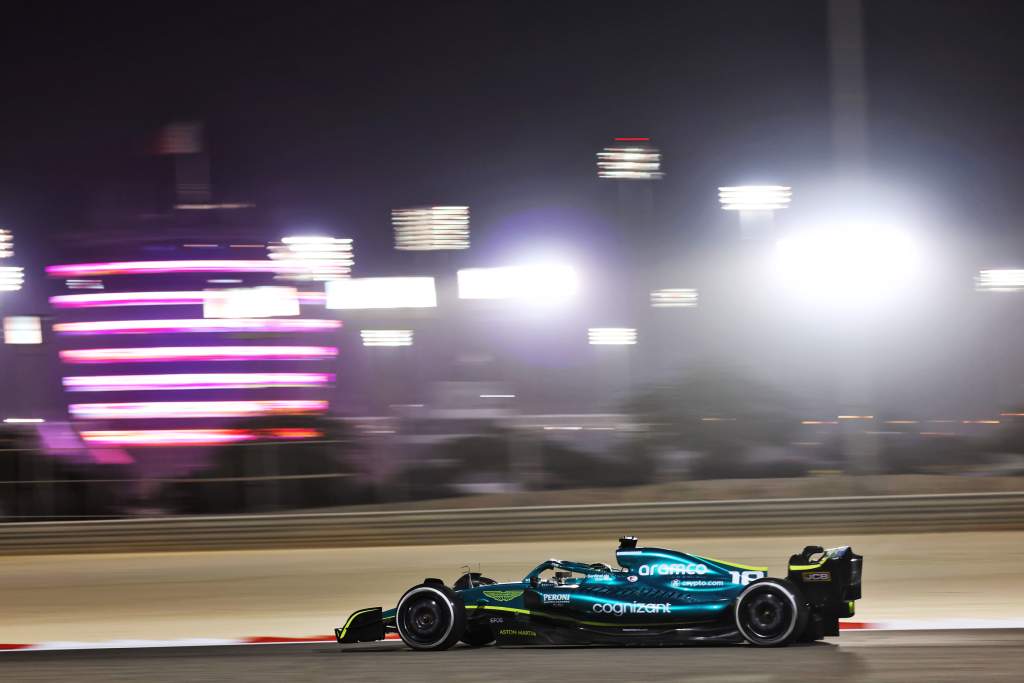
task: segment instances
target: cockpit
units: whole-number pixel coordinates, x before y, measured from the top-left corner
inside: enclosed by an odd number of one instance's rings
[[[535,587],[541,585],[566,587],[567,586],[577,586],[585,580],[594,578],[598,576],[607,576],[622,572],[605,563],[583,563],[550,559],[540,564],[527,574],[524,581]]]

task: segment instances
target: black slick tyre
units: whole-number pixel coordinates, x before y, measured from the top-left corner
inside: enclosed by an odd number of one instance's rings
[[[421,584],[410,588],[400,599],[396,612],[396,627],[403,642],[412,649],[426,651],[448,649],[462,638],[466,630],[466,617],[464,603],[456,593],[438,582]]]
[[[806,629],[809,613],[809,609],[798,587],[786,579],[765,578],[753,582],[742,591],[735,602],[734,612],[737,628],[745,640],[755,646],[768,647],[782,646],[799,638]]]

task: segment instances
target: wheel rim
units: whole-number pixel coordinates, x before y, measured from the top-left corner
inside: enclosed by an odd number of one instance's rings
[[[406,640],[422,645],[431,645],[444,639],[450,629],[451,617],[450,610],[446,602],[441,600],[438,596],[428,593],[410,596],[403,606],[402,613],[400,617],[401,634]]]
[[[767,586],[753,591],[742,600],[737,613],[739,624],[744,635],[750,640],[765,644],[780,642],[788,636],[794,627],[796,619],[796,611],[790,596],[774,586]]]

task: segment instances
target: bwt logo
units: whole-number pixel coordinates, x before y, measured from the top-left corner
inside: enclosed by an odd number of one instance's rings
[[[643,603],[633,602],[631,603],[597,603],[593,605],[592,610],[596,613],[612,614],[620,616],[624,614],[646,614],[669,613],[670,609],[669,603]]]
[[[657,564],[641,565],[638,573],[642,576],[650,576],[655,575],[664,576],[687,575],[702,575],[708,573],[709,569],[705,564],[691,563],[674,563],[670,564],[662,563]]]

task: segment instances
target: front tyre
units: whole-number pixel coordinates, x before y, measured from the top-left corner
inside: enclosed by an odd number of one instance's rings
[[[454,592],[439,583],[419,584],[411,588],[400,599],[396,612],[396,624],[400,637],[406,645],[415,650],[446,650],[460,640],[466,630],[466,615],[462,599]]]
[[[753,645],[767,647],[784,645],[794,640],[804,632],[808,620],[809,610],[799,589],[789,580],[765,578],[751,583],[738,597],[735,604],[735,616],[737,627],[744,638]]]

